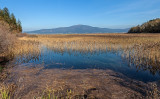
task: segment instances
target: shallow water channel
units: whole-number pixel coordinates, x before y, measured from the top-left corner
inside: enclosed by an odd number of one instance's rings
[[[137,67],[132,63],[131,64],[128,60],[121,56],[121,51],[116,52],[112,51],[107,51],[107,47],[105,51],[103,49],[103,51],[99,49],[92,52],[88,51],[84,52],[86,51],[80,52],[82,51],[68,50],[68,49],[61,51],[58,49],[52,50],[44,46],[41,48],[41,52],[37,55],[21,56],[14,58],[15,64],[24,64],[21,66],[27,66],[29,65],[25,65],[29,63],[37,65],[39,64],[43,64],[45,70],[46,69],[64,69],[62,70],[69,69],[73,69],[71,70],[78,69],[97,69],[106,70],[108,69],[116,72],[121,73],[129,78],[134,79],[140,81],[147,82],[158,81],[160,78],[159,71],[158,69],[154,75],[149,69],[145,70],[139,67],[135,68]]]

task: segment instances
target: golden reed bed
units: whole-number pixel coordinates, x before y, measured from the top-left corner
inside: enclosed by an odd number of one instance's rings
[[[130,63],[134,63],[135,66],[145,69],[152,68],[150,69],[152,73],[155,73],[155,70],[160,69],[160,34],[122,34],[118,33],[116,34],[66,34],[46,35],[31,35],[19,38],[20,42],[17,48],[19,48],[15,51],[16,55],[17,53],[23,55],[23,51],[26,55],[30,53],[31,53],[35,55],[35,52],[39,54],[41,50],[40,51],[41,46],[44,46],[52,50],[60,53],[73,51],[71,52],[92,53],[99,51],[104,52],[108,51],[112,52],[117,53],[121,52],[122,57],[128,59]],[[26,43],[21,43],[24,42]]]

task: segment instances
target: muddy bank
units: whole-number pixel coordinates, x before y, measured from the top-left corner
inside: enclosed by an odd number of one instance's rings
[[[3,82],[7,85],[11,84],[16,86],[15,89],[14,93],[12,97],[14,99],[20,98],[21,99],[31,99],[34,97],[40,97],[43,93],[46,88],[55,90],[55,95],[56,95],[60,98],[65,97],[68,90],[72,90],[70,97],[75,98],[82,98],[109,99],[129,99],[134,98],[138,99],[139,98],[143,98],[147,95],[147,91],[150,90],[150,84],[148,84],[128,78],[125,76],[119,73],[109,70],[86,69],[82,70],[73,70],[53,69],[45,69],[44,70],[42,66],[33,66],[27,67],[27,65],[31,65],[30,64],[26,64],[26,66],[18,66],[8,70],[10,73],[6,80]]]

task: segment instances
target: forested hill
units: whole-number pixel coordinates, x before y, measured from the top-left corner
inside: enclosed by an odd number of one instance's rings
[[[141,25],[135,26],[137,27],[133,27],[127,32],[130,33],[160,33],[160,18],[156,18],[158,19],[154,19],[147,22]]]
[[[0,23],[6,22],[4,23],[8,24],[9,29],[11,33],[21,33],[22,32],[22,28],[20,20],[17,20],[12,12],[11,15],[8,9],[9,8],[4,7],[6,8],[0,9]]]
[[[74,26],[67,27],[63,27],[51,29],[44,29],[33,31],[29,31],[26,33],[30,33],[45,34],[55,34],[60,33],[65,34],[69,34],[74,33],[72,34],[76,33],[78,34],[85,33],[114,33],[119,32],[117,33],[122,32],[120,33],[125,32],[125,33],[130,29],[114,29],[104,28],[94,27],[86,25],[72,25]]]

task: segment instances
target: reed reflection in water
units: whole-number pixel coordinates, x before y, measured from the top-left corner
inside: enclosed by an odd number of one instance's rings
[[[160,69],[159,52],[158,53],[159,47],[159,42],[155,35],[154,39],[150,37],[146,36],[142,36],[140,41],[138,36],[129,36],[122,37],[125,35],[119,36],[115,35],[111,36],[111,37],[107,35],[108,36],[100,36],[76,37],[54,37],[38,36],[38,38],[23,38],[23,40],[27,40],[32,41],[39,42],[40,45],[39,50],[36,54],[28,54],[28,56],[21,54],[16,57],[17,63],[26,63],[43,64],[46,68],[50,68],[79,69],[86,69],[90,68],[95,69],[111,69],[115,71],[120,72],[135,79],[139,79],[145,81],[151,80],[155,80],[159,78]]]

